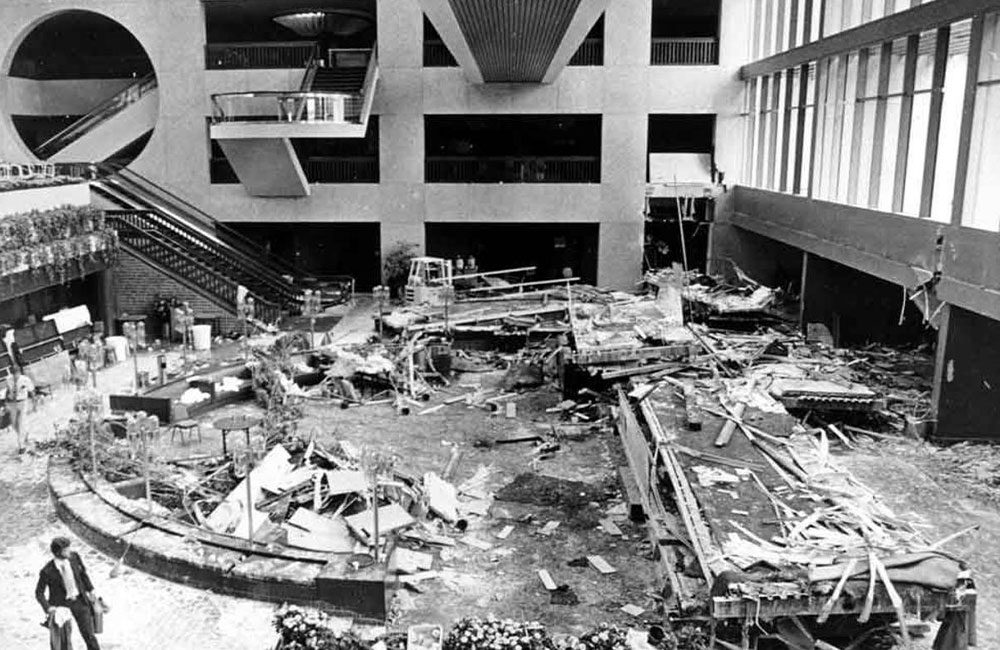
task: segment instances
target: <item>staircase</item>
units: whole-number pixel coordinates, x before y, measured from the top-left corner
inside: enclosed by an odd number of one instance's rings
[[[282,311],[294,311],[300,308],[302,289],[296,286],[294,279],[303,275],[301,271],[201,210],[131,170],[123,169],[115,171],[100,165],[103,173],[114,172],[92,183],[93,192],[109,203],[122,209],[106,211],[109,222],[118,229],[123,247],[151,263],[230,313],[236,314],[236,293],[238,285],[246,286],[258,305],[258,318],[275,321]]]
[[[308,90],[316,92],[339,92],[353,94],[360,93],[364,85],[366,73],[366,67],[339,67],[335,68],[319,67],[316,71]]]
[[[110,97],[94,108],[90,112],[47,140],[36,148],[34,152],[40,159],[56,162],[102,162],[150,133],[155,125],[159,107],[158,84],[155,75],[151,73]]]

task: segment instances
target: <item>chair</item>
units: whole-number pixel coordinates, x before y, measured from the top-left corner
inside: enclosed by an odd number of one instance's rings
[[[196,431],[198,435],[199,442],[202,442],[202,434],[200,425],[197,420],[190,419],[187,406],[182,404],[178,404],[174,406],[173,416],[173,422],[171,426],[171,444],[176,434],[180,433],[181,440],[182,444],[185,443],[185,434],[190,435],[192,429]]]

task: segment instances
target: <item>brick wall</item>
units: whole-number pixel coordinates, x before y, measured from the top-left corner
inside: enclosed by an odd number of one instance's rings
[[[115,285],[117,296],[117,308],[119,314],[149,314],[147,321],[147,336],[152,339],[160,337],[160,324],[153,317],[153,306],[158,298],[175,297],[183,301],[189,301],[194,310],[196,319],[214,318],[213,335],[224,334],[238,329],[238,321],[235,316],[191,290],[176,280],[160,272],[128,252],[122,251],[119,264],[115,270]]]

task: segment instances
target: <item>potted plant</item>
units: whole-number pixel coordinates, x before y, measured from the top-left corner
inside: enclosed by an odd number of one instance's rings
[[[409,272],[410,261],[415,255],[417,244],[399,241],[388,251],[383,262],[383,278],[386,286],[390,287],[393,296],[401,297],[403,288],[406,284]]]

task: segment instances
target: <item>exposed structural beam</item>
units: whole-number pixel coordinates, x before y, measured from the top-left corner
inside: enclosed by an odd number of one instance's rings
[[[893,212],[902,212],[905,198],[906,180],[912,120],[917,62],[920,34],[911,34],[907,39],[903,78],[903,84],[899,118],[892,205]]]
[[[984,16],[980,14],[973,19],[968,57],[963,103],[963,111],[959,134],[958,153],[953,194],[951,224],[957,226],[961,226],[966,191],[976,99],[983,41]]]
[[[588,34],[609,4],[609,0],[581,0],[576,12],[561,41],[543,78],[541,83],[553,83],[572,58]]]
[[[933,66],[930,105],[922,182],[922,188],[918,216],[925,218],[931,217],[939,144],[939,139],[943,102],[944,85],[950,41],[950,25],[937,29],[935,56]]]
[[[996,254],[1000,241],[1000,234],[953,226],[929,220],[765,190],[736,186],[733,190],[733,212],[718,221],[761,235],[902,286],[915,287],[940,266],[941,276],[935,290],[938,299],[989,318],[1000,320],[1000,264]]]
[[[1000,0],[950,0],[930,2],[833,35],[743,66],[739,75],[744,79],[766,75],[810,62],[871,46],[955,23],[978,14],[1000,10]]]
[[[879,206],[885,128],[887,112],[887,98],[890,80],[890,71],[892,52],[892,42],[890,41],[882,44],[880,56],[879,72],[871,158],[872,160],[869,183],[868,206],[875,208]]]
[[[858,200],[857,193],[858,181],[861,164],[861,154],[863,143],[865,109],[864,102],[868,81],[868,73],[870,52],[868,48],[860,50],[858,54],[858,60],[853,113],[853,129],[847,185],[847,202],[856,204]]]
[[[419,0],[420,6],[471,83],[484,84],[484,77],[465,37],[449,0]]]

